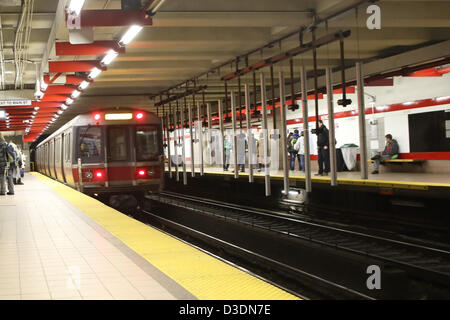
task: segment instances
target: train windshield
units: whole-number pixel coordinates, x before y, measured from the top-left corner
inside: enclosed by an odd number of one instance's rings
[[[160,153],[159,147],[158,130],[156,126],[136,126],[136,155],[137,161],[142,161],[157,160]]]
[[[86,127],[79,127],[79,133],[78,154],[82,161],[83,162],[92,162],[99,161],[101,154],[102,133],[100,127],[95,127],[90,126]]]

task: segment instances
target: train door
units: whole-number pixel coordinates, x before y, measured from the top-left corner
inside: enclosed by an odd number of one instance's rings
[[[108,126],[106,130],[107,142],[107,177],[111,186],[130,185],[130,183],[136,184],[135,177],[135,167],[133,151],[130,141],[130,126]]]
[[[65,182],[69,185],[74,187],[75,185],[72,169],[72,159],[73,147],[72,140],[73,136],[71,131],[67,131],[63,136],[63,156],[62,163],[63,171]]]
[[[48,176],[50,176],[49,165],[49,144],[47,141],[44,146],[44,160],[45,174]]]
[[[55,169],[55,150],[54,145],[55,147],[54,140],[50,140],[49,145],[49,165],[50,175],[52,178],[56,178]]]
[[[58,169],[59,181],[64,183],[66,182],[65,178],[64,169],[64,152],[65,147],[64,142],[65,134],[63,133],[59,136],[58,141],[59,145],[58,160]]]
[[[54,169],[55,179],[59,180],[61,176],[61,174],[59,171],[60,163],[60,157],[61,149],[60,138],[56,137],[54,140]]]

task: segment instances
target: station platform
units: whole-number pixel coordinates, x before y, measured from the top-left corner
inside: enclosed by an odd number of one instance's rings
[[[416,190],[443,189],[450,191],[450,174],[413,173],[397,172],[382,173],[374,175],[369,173],[369,176],[367,180],[361,178],[360,172],[354,171],[348,172],[337,172],[338,185],[348,185],[364,187],[369,187],[390,188]],[[234,176],[233,167],[225,172],[222,168],[214,167],[204,167],[204,174],[208,175],[225,176]],[[305,182],[305,174],[297,170],[289,172],[289,178],[294,181]],[[314,171],[312,174],[312,182],[322,184],[330,184],[330,176],[314,176]],[[271,171],[270,175],[272,180],[283,180],[283,171]],[[260,179],[264,179],[265,174],[254,169],[254,174],[255,180]],[[243,173],[239,172],[239,177],[249,177],[248,168],[246,168],[247,171]],[[200,174],[200,169],[196,168],[196,174]],[[191,174],[190,167],[187,171],[189,175]],[[181,166],[179,170],[181,177],[182,171]],[[166,172],[170,171],[166,165]],[[175,172],[175,168],[172,167],[172,172]]]
[[[299,298],[265,281],[153,228],[131,218],[71,188],[37,173],[25,175],[23,186],[16,186],[15,195],[0,197],[0,300],[60,300],[64,299],[75,300],[171,300],[175,299],[192,300],[229,300],[273,300],[277,299],[290,300]]]

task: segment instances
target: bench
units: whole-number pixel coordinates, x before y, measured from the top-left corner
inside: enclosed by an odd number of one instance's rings
[[[382,160],[381,163],[394,163],[401,164],[408,163],[417,164],[421,164],[425,162],[427,160],[423,159],[391,159],[389,160]],[[372,163],[375,161],[373,160],[369,160],[367,161]]]

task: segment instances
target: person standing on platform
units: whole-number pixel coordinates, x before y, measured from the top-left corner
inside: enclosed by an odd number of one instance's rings
[[[297,151],[297,155],[299,162],[299,167],[300,171],[305,172],[305,163],[304,144],[304,132],[302,132],[299,138],[294,146],[295,151]]]
[[[379,167],[380,163],[384,160],[389,160],[398,158],[399,149],[399,145],[397,141],[393,138],[391,134],[387,134],[385,137],[386,141],[385,149],[384,150],[381,154],[375,155],[375,156],[371,158],[374,162],[374,170],[371,174],[378,174],[379,172]]]
[[[7,144],[2,133],[0,131],[0,195],[3,196],[6,194],[6,179],[9,161],[8,150]]]
[[[8,185],[8,191],[9,189],[8,195],[14,195],[14,191],[15,179],[18,168],[18,157],[19,159],[18,149],[16,145],[11,141],[10,141],[8,145],[8,148],[10,152],[9,165],[8,173],[7,177]]]
[[[232,144],[230,140],[228,135],[225,135],[224,140],[224,148],[225,156],[224,171],[228,171],[228,169],[230,165],[230,161],[232,148]]]
[[[245,134],[241,131],[236,137],[236,141],[237,159],[237,163],[238,171],[239,169],[241,173],[245,172],[245,165],[246,153],[247,139]]]
[[[317,137],[318,155],[318,159],[319,171],[315,176],[327,176],[330,171],[330,163],[329,140],[329,132],[325,125],[324,125],[322,120],[318,120],[319,128],[315,129],[317,130]]]
[[[24,185],[24,182],[23,184],[22,180],[24,173],[24,159],[25,157],[20,147],[18,147],[17,150],[18,154],[17,163],[17,167],[16,174],[14,177],[14,183],[18,185]]]
[[[290,157],[290,170],[295,170],[295,159],[297,158],[298,154],[298,150],[295,149],[295,145],[297,144],[298,140],[300,140],[299,132],[296,128],[296,130],[288,136],[287,143],[287,147]],[[300,158],[299,161],[300,163]]]
[[[0,195],[4,195],[6,194],[10,195],[14,195],[14,186],[12,176],[11,164],[14,164],[15,160],[14,150],[9,146],[5,140],[3,135],[0,132]],[[8,193],[6,193],[6,181],[7,179]]]

